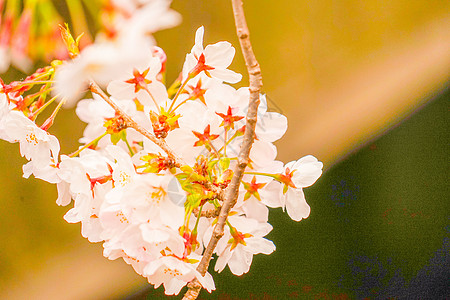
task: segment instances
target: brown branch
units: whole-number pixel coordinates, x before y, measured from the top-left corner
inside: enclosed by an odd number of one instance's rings
[[[186,164],[182,158],[178,157],[174,151],[168,146],[164,139],[158,138],[152,133],[140,125],[136,122],[125,112],[109,97],[105,93],[94,81],[91,81],[89,87],[90,91],[98,95],[106,102],[124,119],[126,126],[134,129],[146,137],[151,141],[157,145],[175,162],[175,166],[179,168],[180,167]],[[217,187],[210,182],[205,181],[200,183],[208,189],[214,192],[219,200],[223,200],[223,190]]]
[[[95,82],[91,81],[89,87],[91,92],[97,94],[113,108],[124,120],[127,126],[133,128],[154,143],[160,147],[175,163],[176,167],[179,167],[185,164],[182,159],[175,154],[168,146],[164,139],[159,139],[152,133],[140,125],[136,122],[115,103],[111,98],[106,95],[103,91]]]
[[[253,52],[249,36],[249,32],[244,13],[242,0],[231,0],[233,9],[236,29],[237,33],[249,76],[249,84],[250,96],[248,109],[246,119],[246,128],[243,141],[239,152],[238,159],[231,182],[225,191],[225,198],[220,212],[218,221],[215,227],[210,241],[197,268],[201,275],[205,274],[207,270],[214,250],[219,240],[224,235],[224,228],[229,212],[235,204],[237,200],[239,188],[243,175],[244,171],[248,164],[250,151],[254,141],[257,118],[257,111],[260,101],[259,96],[262,85],[262,79],[260,67]],[[197,298],[202,286],[195,278],[188,286],[188,290],[182,299],[187,300],[192,300]]]
[[[194,215],[198,218],[199,217],[214,218],[218,217],[220,213],[220,208],[222,207],[218,207],[205,211],[201,211],[200,216],[199,213],[199,208],[195,208],[193,211]]]

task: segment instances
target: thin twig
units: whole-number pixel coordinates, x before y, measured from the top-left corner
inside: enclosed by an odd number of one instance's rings
[[[154,143],[160,147],[170,158],[174,160],[176,167],[179,167],[185,164],[182,159],[175,154],[168,146],[164,139],[159,139],[152,133],[140,125],[136,122],[115,103],[111,98],[106,95],[103,91],[95,82],[91,81],[90,86],[90,91],[98,95],[112,107],[119,115],[123,117],[127,126],[133,128]]]
[[[203,211],[199,214],[199,208],[195,208],[193,211],[194,215],[198,218],[199,217],[211,218],[215,218],[219,216],[221,207],[217,207],[209,210]]]
[[[124,119],[127,126],[134,129],[146,137],[151,141],[157,145],[175,162],[175,166],[179,168],[180,167],[186,164],[182,158],[178,157],[174,151],[168,146],[164,139],[159,139],[152,133],[137,123],[110,98],[104,92],[95,82],[91,81],[89,87],[91,92],[98,95],[106,102]],[[223,191],[209,181],[199,182],[208,189],[214,192],[216,197],[220,200],[223,200]]]
[[[239,188],[245,169],[248,166],[250,150],[254,141],[257,118],[257,111],[260,101],[259,97],[262,84],[262,79],[260,67],[253,52],[249,36],[249,32],[244,13],[242,0],[231,0],[233,9],[236,29],[249,76],[249,84],[250,96],[248,109],[246,119],[246,128],[243,140],[238,157],[238,161],[234,169],[234,173],[231,182],[225,191],[225,198],[220,212],[218,221],[215,227],[210,241],[197,268],[197,269],[203,277],[207,270],[214,250],[219,240],[224,235],[224,228],[229,212],[235,204],[237,200]],[[188,290],[182,299],[186,300],[192,300],[197,298],[202,287],[198,280],[196,278],[188,284]]]

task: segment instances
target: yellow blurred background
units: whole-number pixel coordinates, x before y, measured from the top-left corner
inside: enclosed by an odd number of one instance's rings
[[[280,160],[287,162],[311,153],[324,162],[326,169],[411,114],[447,83],[450,67],[449,1],[440,0],[395,0],[297,1],[281,0],[275,1],[245,0],[245,8],[254,50],[262,68],[265,92],[271,100],[269,107],[286,115],[289,123],[288,133],[277,144]],[[18,145],[12,145],[2,141],[0,145],[0,246],[0,299],[111,299],[135,290],[146,282],[122,261],[109,261],[102,256],[101,244],[92,245],[81,237],[79,224],[67,224],[62,218],[67,208],[55,206],[56,188],[46,183],[33,179],[22,179],[21,165],[25,162],[19,155]],[[221,0],[196,1],[192,0],[174,0],[172,7],[183,15],[183,23],[176,28],[157,33],[156,38],[168,56],[168,80],[175,79],[180,71],[184,57],[193,45],[195,29],[202,25],[206,26],[205,42],[212,43],[221,40],[231,41],[238,50],[232,67],[246,76],[235,32],[230,2]],[[77,141],[71,139],[81,136],[82,128],[73,111],[66,111],[51,131],[62,139],[62,153],[68,153],[77,147]],[[10,71],[8,77],[22,76],[19,72]],[[57,126],[63,123],[69,123],[63,128]]]

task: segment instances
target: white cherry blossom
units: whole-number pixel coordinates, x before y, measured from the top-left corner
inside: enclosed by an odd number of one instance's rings
[[[151,262],[144,268],[144,274],[150,283],[154,284],[156,288],[163,284],[167,295],[174,295],[179,293],[182,287],[195,278],[197,278],[204,288],[210,292],[215,289],[215,286],[211,275],[208,272],[204,277],[194,268],[197,267],[178,258],[171,256],[165,256],[157,260]],[[199,259],[199,256],[194,258]]]
[[[56,137],[51,135],[47,132],[38,127],[35,123],[18,111],[10,111],[6,117],[4,127],[8,137],[12,140],[18,141],[20,145],[20,154],[29,160],[33,160],[33,167],[42,168],[51,164],[57,164],[60,147],[59,142]]]
[[[293,161],[285,165],[285,173],[291,175],[291,179],[296,188],[289,187],[283,196],[286,209],[288,214],[293,220],[298,221],[308,217],[310,213],[310,207],[307,203],[302,188],[309,187],[321,176],[322,172],[323,164],[317,160],[314,156],[308,155],[296,161]]]
[[[227,226],[224,237],[219,242],[216,249],[216,253],[219,255],[214,269],[219,272],[220,272],[228,265],[232,273],[238,276],[248,272],[253,259],[253,255],[258,254],[269,254],[275,251],[275,245],[270,241],[264,238],[272,229],[271,225],[267,223],[259,223],[258,221],[240,216],[232,216],[228,218],[230,223],[236,230],[236,232],[232,234]]]
[[[197,30],[195,38],[195,44],[192,49],[190,54],[187,55],[185,63],[183,67],[183,79],[187,78],[189,73],[193,72],[197,74],[204,72],[209,76],[213,77],[220,80],[231,83],[237,83],[242,79],[242,75],[228,69],[227,69],[234,57],[235,53],[234,47],[228,42],[223,41],[207,46],[203,49],[203,43],[204,27],[202,26]]]
[[[23,166],[24,177],[33,176],[57,185],[58,192],[57,205],[73,205],[63,217],[69,223],[81,223],[81,234],[91,242],[103,242],[103,255],[112,260],[121,258],[157,288],[163,284],[166,295],[176,295],[195,278],[209,293],[216,288],[211,274],[202,275],[196,270],[217,224],[217,213],[224,203],[220,196],[230,185],[245,130],[250,87],[234,88],[227,83],[237,83],[243,76],[228,69],[236,50],[226,41],[203,46],[204,27],[197,29],[194,47],[186,57],[181,74],[169,90],[164,83],[166,56],[162,49],[155,50],[155,41],[151,34],[157,30],[174,26],[179,22],[179,15],[169,8],[171,0],[112,0],[110,4],[116,10],[110,21],[111,35],[97,35],[95,43],[85,48],[71,62],[55,63],[53,90],[70,106],[76,102],[92,79],[106,89],[107,96],[122,110],[117,112],[101,97],[94,92],[92,98],[78,101],[75,113],[86,125],[78,150],[68,155],[61,155],[58,139],[35,124],[35,118],[47,104],[28,96],[28,82],[4,85],[0,94],[0,139],[19,143],[21,155],[30,161]],[[271,254],[275,249],[274,243],[264,237],[273,229],[269,222],[269,208],[283,208],[295,222],[308,217],[311,209],[305,199],[303,188],[309,187],[321,176],[323,164],[310,155],[286,164],[276,160],[277,149],[273,143],[283,136],[287,128],[287,118],[281,114],[269,111],[265,95],[260,95],[255,138],[239,188],[237,202],[226,219],[224,234],[213,251],[217,257],[214,269],[220,273],[227,265],[232,273],[239,276],[248,272],[255,254]],[[133,122],[144,128],[158,140],[138,132]],[[48,69],[40,69],[40,77]],[[32,82],[34,74],[26,79]],[[52,116],[58,113],[59,105]]]

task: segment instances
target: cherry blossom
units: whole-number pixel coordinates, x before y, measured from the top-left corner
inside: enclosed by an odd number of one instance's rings
[[[219,257],[218,258],[214,269],[219,272],[220,272],[228,265],[232,273],[239,276],[249,271],[251,263],[252,263],[253,255],[262,253],[267,255],[275,251],[275,245],[270,241],[264,238],[272,229],[271,225],[267,223],[259,223],[258,221],[240,216],[228,217],[231,225],[231,229],[227,229],[224,238],[220,240],[216,251]]]
[[[302,188],[310,186],[321,176],[322,172],[323,164],[317,160],[314,156],[308,155],[296,161],[293,161],[285,165],[285,183],[292,182],[293,187],[289,186],[284,192],[283,198],[288,215],[294,220],[298,221],[309,216],[310,212],[310,206],[307,204]]]
[[[192,49],[190,54],[187,55],[185,63],[183,67],[183,78],[186,79],[189,75],[194,76],[203,72],[208,76],[230,83],[235,83],[240,81],[243,76],[228,69],[227,69],[234,57],[235,53],[234,47],[229,43],[224,41],[209,45],[203,48],[203,43],[204,27],[202,26],[197,30],[195,38],[195,44]]]
[[[137,36],[135,41],[128,40],[112,42],[105,42],[91,45],[85,48],[73,61],[66,63],[58,68],[55,77],[55,93],[66,99],[66,106],[73,106],[74,102],[79,99],[87,87],[89,80],[93,80],[104,86],[112,80],[119,78],[124,71],[130,71],[143,65],[143,62],[148,61],[151,56],[150,50],[152,45],[144,40],[139,40]],[[135,45],[129,48],[129,44]],[[144,52],[140,49],[148,49]]]
[[[7,114],[5,121],[5,130],[10,139],[18,141],[20,145],[20,154],[29,160],[33,161],[34,166],[41,167],[47,166],[51,163],[55,164],[57,162],[60,148],[59,143],[56,137],[51,135],[45,131],[36,126],[36,124],[26,117],[20,112],[16,111],[12,111]]]
[[[215,286],[211,276],[208,272],[205,276],[201,276],[195,269],[195,266],[180,259],[172,256],[165,256],[150,263],[145,267],[144,272],[150,283],[154,284],[156,288],[163,284],[165,288],[165,293],[168,295],[178,294],[183,286],[195,278],[199,280],[203,287],[210,292],[215,289]]]
[[[255,254],[272,254],[277,247],[266,237],[273,227],[268,223],[270,208],[283,208],[295,222],[308,217],[311,209],[305,199],[303,188],[309,187],[321,176],[323,164],[310,155],[284,165],[277,157],[277,148],[273,143],[282,137],[287,129],[287,118],[280,113],[269,111],[265,95],[260,95],[254,141],[239,187],[236,204],[225,218],[218,216],[225,205],[224,194],[230,186],[238,163],[238,156],[246,131],[246,118],[250,93],[249,87],[236,88],[228,84],[239,82],[243,76],[228,69],[236,51],[231,44],[223,41],[203,47],[204,28],[200,26],[195,35],[195,44],[186,58],[180,75],[170,87],[165,82],[166,55],[151,35],[155,31],[177,25],[180,16],[170,9],[170,0],[112,0],[108,24],[97,36],[95,42],[80,50],[67,28],[62,30],[71,57],[70,61],[54,61],[50,66],[38,70],[24,80],[6,84],[0,81],[0,138],[9,142],[18,142],[22,156],[28,160],[22,168],[24,177],[32,176],[57,185],[57,205],[70,206],[63,218],[69,223],[81,223],[81,234],[91,242],[103,242],[103,256],[112,260],[121,258],[157,288],[163,284],[166,295],[175,295],[194,280],[209,292],[215,289],[213,276],[204,270],[200,262],[208,247],[219,218],[225,226],[224,234],[212,251],[216,257],[214,270],[221,273],[227,265],[233,274],[239,276],[249,271]],[[86,126],[79,140],[80,146],[71,153],[60,155],[59,140],[49,132],[62,105],[71,106],[76,104],[76,115]],[[41,126],[40,114],[50,109],[51,113]],[[93,95],[79,100],[88,88]]]

